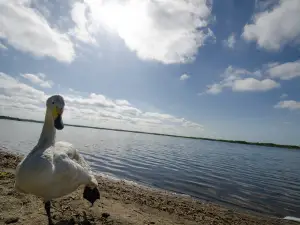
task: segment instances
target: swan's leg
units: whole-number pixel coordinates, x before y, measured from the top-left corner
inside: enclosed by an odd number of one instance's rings
[[[53,224],[51,217],[50,209],[51,207],[51,202],[50,201],[46,201],[44,207],[45,205],[45,209],[47,214],[48,220],[48,224],[51,225]]]

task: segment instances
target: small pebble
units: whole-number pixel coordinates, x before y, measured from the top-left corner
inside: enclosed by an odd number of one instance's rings
[[[18,222],[19,218],[17,217],[14,217],[6,219],[5,224],[10,224]]]

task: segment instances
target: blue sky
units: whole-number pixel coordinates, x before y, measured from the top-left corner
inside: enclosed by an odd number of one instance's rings
[[[51,95],[58,93],[63,95],[66,102],[65,121],[69,123],[197,136],[294,144],[299,144],[300,100],[299,90],[300,86],[300,2],[296,0],[275,1],[265,0],[250,1],[246,0],[207,1],[197,0],[184,1],[176,0],[139,1],[135,0],[120,1],[70,0],[64,2],[39,0],[12,0],[1,1],[0,32],[0,90],[1,114],[21,117],[43,119],[45,110],[45,99]]]

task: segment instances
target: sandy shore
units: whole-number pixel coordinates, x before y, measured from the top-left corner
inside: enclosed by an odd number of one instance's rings
[[[162,224],[171,225],[182,224],[193,225],[191,224],[216,225],[222,224],[227,225],[246,225],[254,224],[261,225],[300,224],[298,223],[270,217],[247,213],[225,208],[214,204],[197,201],[189,197],[174,195],[170,193],[146,188],[137,185],[133,185],[123,181],[116,181],[108,179],[104,177],[98,177],[98,180],[101,193],[101,198],[92,208],[82,196],[82,188],[78,189],[75,193],[53,201],[52,217],[56,225],[73,224],[108,224],[112,225],[119,224]],[[40,225],[47,224],[47,219],[41,199],[31,195],[27,195],[16,192],[13,187],[14,179],[13,171],[21,157],[0,150],[0,224],[18,224],[27,225],[31,224]]]

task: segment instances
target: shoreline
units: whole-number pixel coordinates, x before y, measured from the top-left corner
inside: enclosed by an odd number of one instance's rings
[[[203,202],[188,196],[170,192],[165,190],[157,189],[137,184],[133,182],[115,179],[115,180],[102,176],[97,176],[101,197],[99,202],[98,200],[92,208],[87,201],[82,198],[82,187],[70,195],[64,197],[59,199],[53,200],[54,209],[52,209],[52,213],[55,224],[61,225],[66,224],[155,224],[164,224],[168,225],[175,224],[210,224],[217,225],[226,224],[230,225],[251,224],[277,225],[282,224],[286,225],[299,224],[295,222],[276,217],[229,208],[209,202]],[[0,224],[8,222],[12,224],[46,224],[47,220],[41,199],[31,195],[27,195],[16,192],[13,187],[14,177],[13,171],[20,160],[22,156],[13,154],[4,149],[0,149]]]
[[[171,137],[198,140],[204,140],[209,141],[220,142],[236,144],[250,145],[259,146],[270,147],[281,148],[292,149],[297,150],[295,149],[300,149],[300,145],[294,145],[280,144],[272,143],[258,142],[254,142],[239,140],[229,140],[221,139],[209,138],[190,136],[184,136],[178,135],[149,132],[133,130],[116,129],[110,128],[100,127],[90,126],[71,124],[64,124],[67,126],[83,128],[88,128],[92,129],[105,130],[121,132],[127,132],[129,133],[144,134]],[[30,119],[25,119],[13,117],[8,116],[0,115],[0,119],[4,120],[8,120],[24,122],[43,123],[43,121],[34,120]]]

